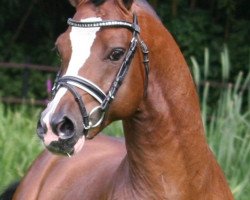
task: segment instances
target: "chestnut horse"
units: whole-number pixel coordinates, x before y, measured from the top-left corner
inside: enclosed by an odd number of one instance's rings
[[[18,200],[84,200],[110,199],[125,200],[161,200],[165,199],[178,200],[229,200],[233,198],[224,176],[206,142],[196,90],[187,65],[176,43],[147,2],[142,0],[70,0],[71,4],[77,9],[73,19],[68,20],[69,28],[59,36],[55,44],[61,57],[61,69],[55,82],[53,91],[54,97],[42,114],[38,124],[38,135],[50,151],[72,157],[53,155],[48,151],[43,152],[33,164],[15,192],[13,199]],[[118,139],[98,134],[102,129],[115,120],[123,120],[125,141]]]

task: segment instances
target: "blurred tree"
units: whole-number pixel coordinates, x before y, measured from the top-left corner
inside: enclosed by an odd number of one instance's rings
[[[217,66],[220,61],[220,52],[224,43],[227,43],[230,51],[231,61],[235,73],[240,70],[247,71],[249,67],[250,51],[250,11],[249,13],[250,4],[249,0],[185,0],[166,0],[162,1],[156,0],[149,0],[161,18],[163,22],[176,39],[188,62],[191,55],[195,55],[198,61],[203,61],[203,51],[204,47],[209,47],[211,54],[211,61],[213,66]],[[0,61],[27,62],[51,65],[59,65],[57,56],[51,50],[58,35],[67,28],[66,19],[74,14],[74,9],[67,0],[24,0],[20,1],[16,0],[1,0],[2,5],[0,8]],[[14,70],[4,70],[0,69],[0,90],[1,95],[6,95],[11,94],[15,95],[19,92],[17,87],[13,87],[8,84],[2,85],[15,78],[21,77],[20,71]],[[30,76],[36,80],[39,80],[32,85],[30,96],[41,98],[42,96],[39,90],[46,74],[37,73]],[[215,67],[213,67],[213,75],[221,72]]]
[[[149,0],[149,2],[154,8],[158,8],[157,7],[159,4],[158,0]]]

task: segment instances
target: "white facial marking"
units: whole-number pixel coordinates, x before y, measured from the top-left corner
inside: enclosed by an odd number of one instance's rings
[[[47,112],[43,118],[43,122],[47,125],[48,129],[50,129],[50,127],[49,123],[51,115],[53,114],[57,106],[60,101],[61,98],[63,97],[67,90],[66,88],[60,88],[56,94],[53,100],[48,104],[46,109],[47,111]]]
[[[90,53],[91,48],[96,36],[96,32],[99,31],[100,27],[86,28],[76,27],[72,27],[71,30],[70,34],[70,38],[72,50],[71,58],[69,64],[67,71],[65,75],[69,75],[74,76],[78,75],[78,73],[80,69],[84,64],[89,56],[90,56],[91,51]],[[88,22],[101,21],[101,18],[88,18],[86,19],[80,21],[82,22]]]
[[[97,31],[101,28],[97,27],[89,28],[71,27],[70,38],[72,51],[70,60],[65,76],[77,76],[80,69],[84,64],[90,55],[90,51],[94,41],[95,40]],[[47,112],[43,118],[43,122],[47,125],[48,129],[48,131],[51,131],[50,123],[49,122],[51,117],[60,101],[65,94],[67,90],[66,88],[60,88],[57,92],[53,100],[49,104],[46,108]],[[94,17],[81,20],[81,22],[89,22],[100,21],[103,19],[99,18]]]

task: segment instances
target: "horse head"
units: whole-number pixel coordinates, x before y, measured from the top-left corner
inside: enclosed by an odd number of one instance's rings
[[[96,135],[105,127],[113,121],[130,117],[135,113],[145,93],[148,69],[148,61],[147,48],[145,44],[140,38],[140,25],[138,22],[136,13],[133,13],[131,6],[134,1],[128,0],[70,0],[70,3],[76,8],[76,12],[72,19],[68,20],[68,29],[57,38],[55,45],[61,58],[61,68],[55,81],[53,91],[54,95],[53,98],[41,115],[37,129],[38,136],[42,139],[46,147],[53,152],[68,155],[73,154],[81,149],[84,143],[85,139],[91,139]]]

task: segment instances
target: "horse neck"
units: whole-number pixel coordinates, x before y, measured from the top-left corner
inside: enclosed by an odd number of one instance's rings
[[[163,36],[149,45],[150,51],[150,62],[151,66],[147,96],[141,103],[135,115],[130,119],[123,121],[126,141],[127,152],[126,162],[128,167],[129,179],[132,179],[133,185],[142,189],[144,195],[153,195],[152,188],[155,190],[155,195],[152,199],[156,198],[164,199],[164,195],[174,193],[179,190],[182,191],[188,190],[187,180],[191,180],[202,179],[200,177],[209,178],[203,174],[208,173],[205,160],[214,160],[212,155],[209,151],[205,140],[198,99],[195,87],[188,68],[184,59],[179,49],[168,32],[164,29]],[[146,194],[148,190],[152,194]],[[201,175],[197,178],[197,173]],[[203,182],[199,180],[199,185]],[[185,198],[190,199],[186,195]]]

